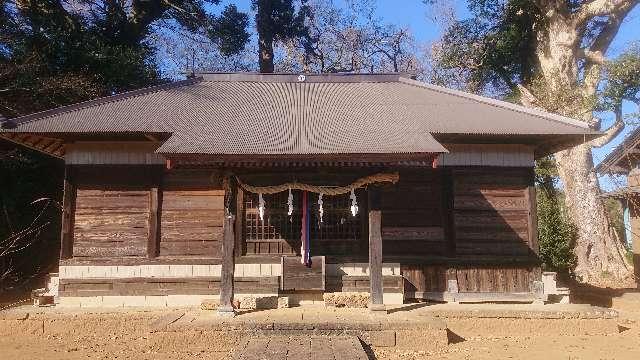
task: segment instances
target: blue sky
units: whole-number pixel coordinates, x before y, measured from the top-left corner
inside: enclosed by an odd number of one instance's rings
[[[423,42],[429,42],[437,39],[440,35],[440,29],[433,20],[433,14],[428,6],[424,4],[422,0],[378,0],[376,12],[382,21],[404,27],[409,27],[418,41]],[[640,5],[628,15],[607,55],[613,57],[620,53],[633,41],[640,41]],[[600,149],[594,149],[594,162],[598,163],[633,129],[628,126],[625,132],[608,145]],[[464,18],[469,14],[466,8],[467,2],[462,0],[451,0],[459,18]],[[237,1],[227,0],[222,3],[235,3],[240,10],[250,12],[251,0],[241,0]],[[602,184],[604,188],[609,189],[619,186],[618,180],[603,178]],[[635,111],[634,107],[624,106],[627,112]],[[343,4],[345,0],[334,0],[336,4]],[[613,120],[605,117],[605,126]]]

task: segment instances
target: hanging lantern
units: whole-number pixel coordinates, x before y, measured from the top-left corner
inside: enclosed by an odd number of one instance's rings
[[[323,194],[321,193],[319,193],[318,203],[319,207],[319,220],[321,224],[323,221]]]
[[[351,198],[351,205],[350,209],[351,209],[352,216],[356,216],[358,213],[358,208],[357,201],[354,189],[351,189],[350,200]]]
[[[264,219],[264,212],[265,204],[262,193],[259,193],[259,208],[258,206],[260,220],[263,221]]]
[[[288,206],[288,216],[291,216],[293,212],[293,196],[291,188],[289,188],[289,193],[287,202]]]

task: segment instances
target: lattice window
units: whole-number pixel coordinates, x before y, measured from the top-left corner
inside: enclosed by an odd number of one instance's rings
[[[245,194],[245,236],[247,244],[247,253],[251,254],[258,253],[300,253],[302,191],[294,191],[294,211],[292,216],[288,216],[287,200],[288,196],[287,192],[263,196],[266,204],[264,221],[260,221],[258,211],[258,194]],[[362,216],[364,209],[361,203],[361,210],[359,215],[355,217],[351,216],[349,195],[323,197],[324,214],[322,223],[319,222],[318,209],[318,194],[309,193],[310,204],[310,224],[311,250],[313,255],[324,255],[325,250],[336,248],[344,249],[348,243],[360,243],[362,238]],[[329,253],[342,252],[342,250],[328,250]],[[364,197],[360,194],[359,198]]]

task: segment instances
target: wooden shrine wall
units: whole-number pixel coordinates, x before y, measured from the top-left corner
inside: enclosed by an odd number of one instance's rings
[[[212,172],[199,170],[174,170],[164,175],[162,191],[161,236],[159,250],[159,256],[166,256],[214,257],[219,259],[223,234],[224,206],[224,191],[218,179],[212,179]]]
[[[159,167],[85,166],[74,166],[69,169],[70,177],[77,187],[73,232],[73,258],[101,261],[101,259],[126,258],[131,261],[146,259],[149,228],[150,187],[159,174]]]
[[[447,256],[441,258],[436,252],[426,253],[421,261],[402,261],[401,272],[405,279],[405,292],[410,293],[435,293],[447,291],[447,280],[457,280],[458,291],[472,293],[510,293],[531,292],[531,282],[540,277],[536,223],[535,192],[533,188],[533,168],[469,167],[440,168],[445,174],[441,179],[451,182],[443,186],[443,203],[444,215],[442,225],[444,229]]]
[[[453,207],[455,242],[455,251],[457,255],[506,255],[521,256],[534,255],[537,250],[537,243],[532,238],[529,232],[531,219],[530,215],[529,187],[533,185],[533,174],[531,168],[458,168],[453,170]]]
[[[445,170],[424,169],[413,171],[400,171],[400,181],[396,184],[382,187],[380,191],[381,195],[382,225],[383,250],[385,256],[398,256],[409,255],[413,256],[428,255],[446,255],[447,249],[447,240],[445,236],[445,206],[444,202],[446,187]]]
[[[74,234],[75,234],[73,253],[75,257],[90,257],[94,258],[107,257],[144,257],[147,253],[146,249],[148,232],[149,195],[148,191],[133,190],[129,191],[99,190],[89,190],[79,189],[77,193]]]
[[[160,222],[156,230],[159,234],[156,256],[178,258],[219,258],[224,210],[224,191],[218,178],[212,175],[212,171],[190,170],[177,170],[165,174],[162,166],[80,166],[71,167],[71,179],[77,186],[73,232],[73,260],[97,263],[148,263],[151,219],[151,192],[154,187],[159,189],[159,200]]]

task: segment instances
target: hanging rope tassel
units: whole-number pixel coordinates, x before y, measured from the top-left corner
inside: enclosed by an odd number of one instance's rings
[[[301,236],[301,263],[309,267],[311,266],[310,255],[310,246],[309,237],[310,231],[309,227],[310,223],[309,209],[308,192],[304,190],[303,194],[302,199]]]
[[[292,190],[293,189],[289,188],[289,193],[287,202],[288,206],[288,216],[291,216],[293,213],[293,197]]]
[[[259,202],[258,200],[259,206],[259,216],[261,221],[265,220],[264,219],[264,215],[265,203],[262,193],[260,193],[259,196]]]
[[[357,200],[354,189],[352,189],[351,192],[350,196],[351,202],[351,207],[350,207],[352,215],[353,216],[355,217],[358,213],[358,209]]]

